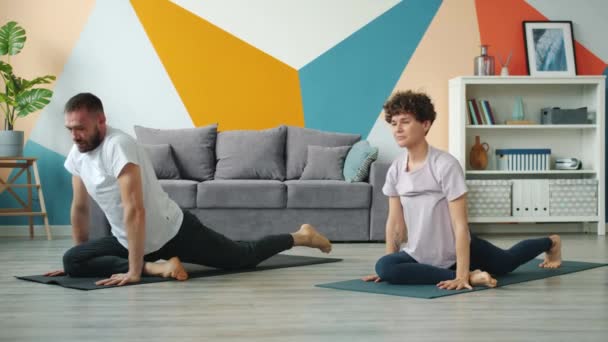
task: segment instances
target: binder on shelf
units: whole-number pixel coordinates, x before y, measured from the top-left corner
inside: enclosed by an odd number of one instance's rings
[[[528,217],[532,216],[532,207],[533,205],[531,197],[532,195],[531,187],[533,180],[521,180],[521,202],[520,204],[522,208],[522,217]]]
[[[549,180],[547,179],[542,179],[544,180],[540,180],[540,185],[539,196],[540,194],[539,212],[540,212],[539,216],[549,216],[550,194],[549,184]]]
[[[522,217],[522,208],[521,204],[522,198],[521,194],[522,190],[522,183],[521,185],[522,180],[513,180],[512,189],[512,215],[515,217]]]
[[[542,184],[542,180],[536,179],[534,180],[530,180],[532,184],[530,187],[532,193],[531,196],[532,201],[531,210],[531,216],[538,217],[538,216],[542,216],[541,213],[541,202]]]

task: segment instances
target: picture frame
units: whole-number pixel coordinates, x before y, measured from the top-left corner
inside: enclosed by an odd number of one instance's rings
[[[566,76],[576,76],[577,72],[576,67],[572,21],[523,21],[524,38],[524,42],[526,54],[526,62],[529,75],[534,76],[561,77]]]

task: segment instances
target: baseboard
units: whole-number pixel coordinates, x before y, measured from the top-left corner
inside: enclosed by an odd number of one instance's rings
[[[582,233],[597,234],[597,224],[591,224],[586,227],[577,223],[548,223],[526,224],[521,223],[517,224],[484,224],[477,223],[470,224],[470,228],[473,233],[482,234],[539,234],[562,233]],[[0,226],[0,237],[29,237],[29,227],[25,225],[23,226]],[[71,225],[55,225],[51,227],[51,233],[53,237],[71,237],[72,232]],[[45,237],[46,233],[43,225],[34,225],[34,231],[35,237]]]
[[[0,237],[29,237],[29,226],[24,225],[22,226],[0,226]],[[71,237],[72,231],[71,225],[54,225],[50,226],[51,232],[52,237]],[[37,238],[46,238],[46,232],[43,225],[34,225],[34,236]]]

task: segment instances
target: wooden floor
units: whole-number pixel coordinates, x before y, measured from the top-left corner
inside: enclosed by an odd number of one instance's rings
[[[13,276],[39,274],[59,267],[62,254],[72,243],[66,239],[49,241],[0,238],[0,341],[29,341],[34,340],[57,341],[205,341],[395,341],[608,341],[608,267],[472,293],[429,300],[350,292],[316,288],[314,284],[349,279],[370,273],[375,261],[384,252],[382,244],[335,244],[332,256],[344,258],[344,262],[207,278],[192,279],[186,282],[169,282],[86,292],[16,280]],[[565,259],[579,261],[608,262],[608,238],[591,235],[563,235]],[[524,236],[484,236],[499,246],[507,247]],[[298,248],[288,253],[319,256],[317,251]]]

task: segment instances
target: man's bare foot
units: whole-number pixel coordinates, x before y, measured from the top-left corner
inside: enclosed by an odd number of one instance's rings
[[[152,263],[151,262],[147,262],[144,267],[144,273],[149,275],[160,276],[167,278],[173,278],[180,281],[184,281],[188,279],[188,274],[178,257],[171,257],[168,261]]]
[[[471,271],[469,274],[469,283],[473,286],[485,286],[493,288],[497,286],[497,280],[491,277],[491,275],[487,272],[482,271],[478,269],[478,270]]]
[[[543,262],[539,264],[539,267],[546,268],[560,268],[562,260],[561,257],[561,239],[559,235],[552,235],[548,237],[552,240],[552,245],[549,251],[545,252],[545,258]]]
[[[324,236],[317,231],[312,225],[308,224],[303,224],[300,229],[296,232],[292,234],[294,241],[294,246],[305,246],[313,248],[317,248],[325,253],[329,253],[332,248],[331,242]]]

